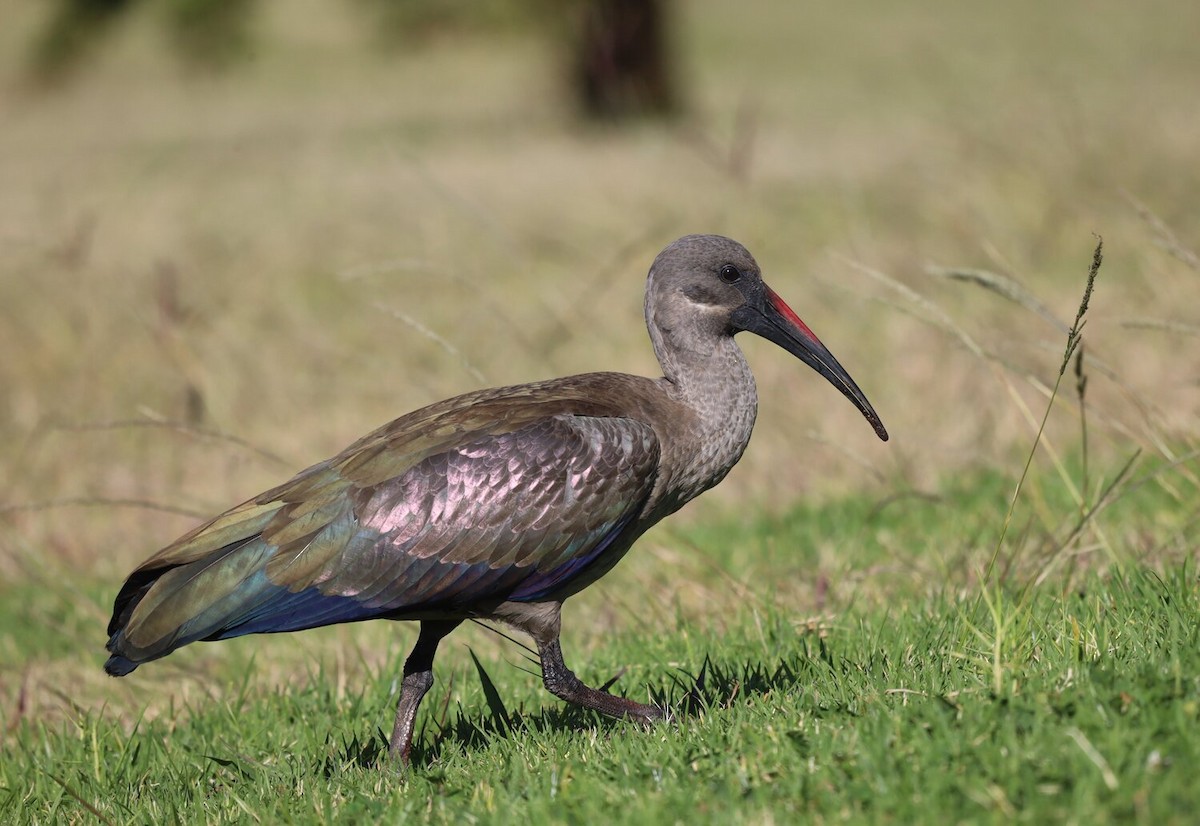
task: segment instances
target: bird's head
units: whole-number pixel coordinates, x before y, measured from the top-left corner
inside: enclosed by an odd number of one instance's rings
[[[656,258],[650,270],[646,296],[646,317],[652,331],[657,330],[680,346],[703,346],[704,341],[747,331],[772,341],[810,366],[842,392],[861,411],[882,441],[889,437],[875,410],[849,374],[803,321],[762,279],[760,268],[748,250],[736,241],[717,235],[694,235],[680,238],[665,248]]]

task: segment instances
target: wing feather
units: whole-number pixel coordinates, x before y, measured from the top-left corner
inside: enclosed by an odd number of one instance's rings
[[[536,416],[504,410],[521,399],[494,400],[455,425],[434,426],[421,433],[384,428],[331,459],[190,532],[136,570],[119,594],[110,630],[111,670],[120,674],[196,639],[219,639],[249,633],[286,631],[339,622],[431,611],[468,612],[478,600],[542,599],[578,580],[605,552],[623,553],[633,537],[622,537],[651,496],[659,459],[659,445],[652,428],[633,418],[560,414]]]

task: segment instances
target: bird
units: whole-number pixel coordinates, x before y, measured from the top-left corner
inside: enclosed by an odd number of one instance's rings
[[[545,688],[558,698],[605,715],[648,724],[671,716],[669,709],[628,699],[585,684],[565,665],[560,643],[562,603],[608,573],[646,530],[721,481],[747,449],[758,408],[755,380],[734,335],[746,331],[768,339],[815,370],[851,401],[885,442],[888,432],[858,385],[798,315],[764,281],[758,264],[744,245],[720,235],[687,235],[664,247],[648,269],[644,317],[663,376],[654,379],[614,372],[597,372],[467,393],[411,412],[373,431],[337,454],[193,529],[137,567],[118,590],[108,630],[106,672],[120,677],[187,644],[376,619],[418,621],[417,641],[405,661],[388,754],[408,767],[418,707],[434,683],[433,662],[442,638],[467,620],[496,622],[529,635],[536,647]]]

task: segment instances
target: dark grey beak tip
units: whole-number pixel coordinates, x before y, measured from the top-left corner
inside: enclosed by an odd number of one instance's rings
[[[885,442],[889,441],[889,435],[886,429],[880,420],[877,417],[873,418],[868,418],[880,440]]]

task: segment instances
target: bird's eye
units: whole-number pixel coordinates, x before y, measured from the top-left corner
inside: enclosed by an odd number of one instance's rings
[[[718,273],[720,280],[727,284],[731,284],[735,283],[741,279],[742,274],[738,268],[731,264],[725,264],[720,268]]]

